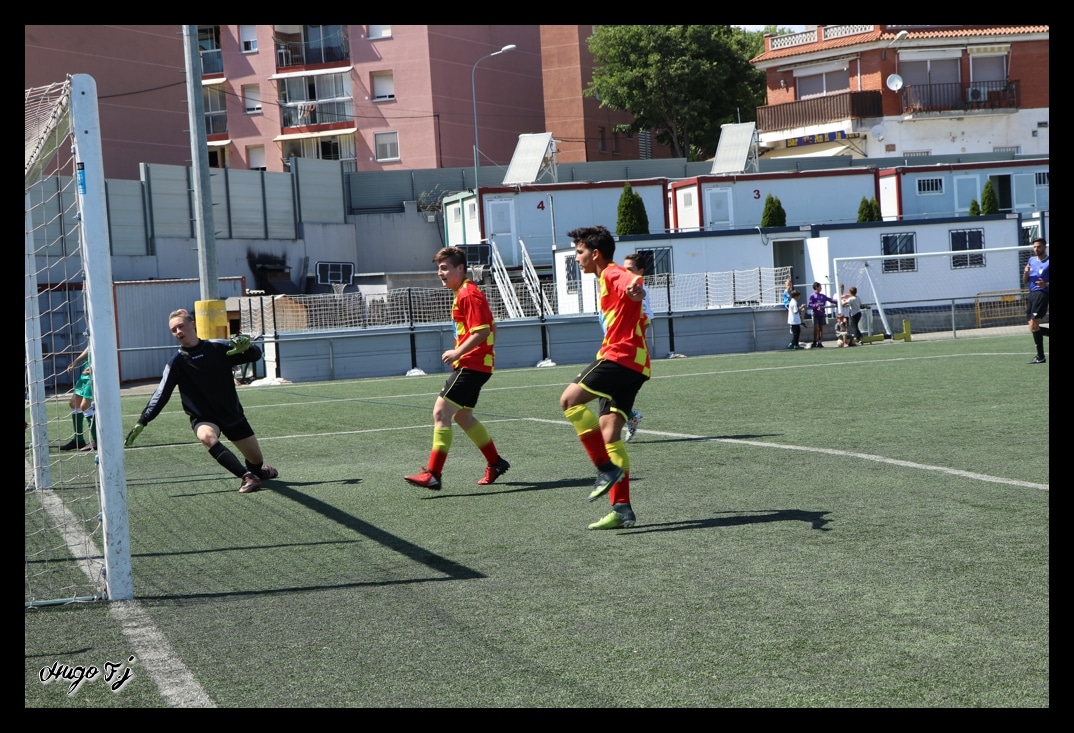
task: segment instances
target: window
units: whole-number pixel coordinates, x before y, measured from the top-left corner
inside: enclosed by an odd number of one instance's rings
[[[641,264],[644,269],[647,282],[650,277],[665,275],[669,276],[672,272],[672,247],[659,247],[661,248],[643,249],[638,250],[638,253],[641,257]]]
[[[998,153],[1003,153],[1020,154],[1020,146],[993,146],[993,152]]]
[[[652,145],[651,132],[647,131],[640,131],[638,134],[638,149],[639,159],[652,159]]]
[[[927,157],[931,155],[931,150],[917,150],[915,151],[904,151],[903,157],[907,158],[916,157]],[[894,150],[894,146],[892,146],[892,151]]]
[[[251,170],[266,170],[266,159],[264,146],[249,146],[246,153],[248,168]]]
[[[944,182],[943,178],[922,178],[917,180],[917,191],[918,195],[940,194],[944,194]]]
[[[243,53],[252,53],[258,50],[256,34],[256,25],[239,25],[239,30],[240,48]]]
[[[398,132],[386,132],[374,134],[376,160],[381,161],[400,160],[399,149]]]
[[[1049,186],[1049,171],[1045,171],[1041,172],[1035,172],[1035,186]]]
[[[208,165],[212,168],[227,168],[227,147],[215,146],[208,149]]]
[[[914,54],[904,51],[899,53],[899,73],[904,81],[903,97],[907,111],[916,111],[951,109],[961,104],[960,61],[961,51],[954,48],[951,52],[955,56],[920,59]],[[941,49],[929,53],[942,54]]]
[[[598,127],[598,152],[602,153],[606,152],[605,131],[605,127]]]
[[[916,236],[912,233],[882,234],[882,254],[886,256],[910,255],[916,253]],[[883,260],[882,273],[916,272],[916,258],[897,259]]]
[[[368,39],[387,38],[391,38],[391,25],[368,25]]]
[[[316,263],[317,281],[318,285],[344,284],[349,285],[353,283],[355,264],[347,262],[320,262]]]
[[[619,154],[619,133],[614,131],[613,130],[612,137],[612,151],[613,155]]]
[[[206,133],[210,135],[227,133],[226,97],[224,84],[215,84],[202,87]]]
[[[828,72],[810,75],[797,76],[796,81],[798,100],[850,91],[849,69],[837,69]]]
[[[376,101],[392,100],[395,99],[393,72],[389,71],[385,72],[376,72],[371,75],[371,87],[373,92],[372,99]]]
[[[203,75],[223,72],[222,58],[219,26],[198,26],[198,46],[201,59]]]
[[[564,258],[565,273],[564,274],[568,294],[575,294],[579,292],[581,287],[581,271],[577,261],[576,255],[569,255]]]
[[[968,230],[954,230],[950,232],[950,248],[952,252],[958,252],[970,250],[984,250],[984,231],[980,229],[970,229]],[[985,258],[983,254],[972,254],[970,255],[956,255],[951,258],[951,269],[962,269],[972,267],[985,267]]]
[[[326,160],[336,160],[346,163],[343,167],[345,171],[353,172],[356,159],[355,135],[351,134],[344,134],[321,137],[310,137],[287,140],[283,142],[282,156],[285,161],[298,157]]]
[[[262,112],[260,91],[260,87],[257,83],[250,85],[243,85],[241,89],[246,113],[251,114]]]
[[[278,94],[282,106],[281,115],[283,127],[290,127],[349,121],[353,120],[353,105],[349,75],[345,73],[283,78],[278,83]]]

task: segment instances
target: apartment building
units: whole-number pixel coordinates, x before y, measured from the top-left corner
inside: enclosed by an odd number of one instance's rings
[[[581,96],[594,66],[585,41],[593,26],[483,25],[199,25],[196,31],[206,136],[211,166],[286,172],[293,157],[339,160],[345,171],[365,171],[472,167],[478,152],[480,166],[508,166],[521,133],[550,132],[559,143],[559,163],[670,156],[646,135],[626,137],[613,129],[630,115],[600,109],[597,100]],[[140,162],[191,165],[183,25],[162,26],[25,26],[26,88],[60,81],[69,73],[87,73],[97,79],[107,178],[138,179]]]
[[[764,158],[848,155],[858,158],[918,157],[955,154],[1003,153],[1047,157],[1049,150],[1049,25],[1004,25],[834,25],[809,27],[801,33],[765,37],[765,51],[750,62],[767,72],[767,104],[757,109],[758,142]]]

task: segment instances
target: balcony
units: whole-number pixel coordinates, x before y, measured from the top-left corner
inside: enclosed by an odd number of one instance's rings
[[[854,119],[883,117],[881,91],[864,91],[862,92],[847,92],[817,97],[789,103],[757,107],[757,129],[762,132],[794,129]]]
[[[353,122],[353,102],[350,98],[342,100],[322,101],[282,102],[281,107],[281,123],[283,128]]]
[[[908,85],[899,90],[900,109],[903,114],[938,112],[964,112],[969,110],[1018,109],[1020,101],[1020,86],[1018,80],[985,81],[966,83],[955,83],[916,85]]]
[[[349,61],[349,49],[346,43],[332,45],[319,42],[296,41],[278,42],[276,44],[276,63],[277,69],[295,66],[302,66]]]

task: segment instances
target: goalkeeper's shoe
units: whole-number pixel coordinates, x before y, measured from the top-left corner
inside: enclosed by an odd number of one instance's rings
[[[274,479],[278,477],[279,474],[276,468],[266,465],[262,465],[260,471],[259,479],[265,480]]]
[[[623,442],[628,442],[634,437],[641,419],[643,418],[643,414],[639,411],[633,410],[623,429],[622,436],[621,435]]]
[[[427,468],[423,468],[418,474],[404,477],[406,481],[413,485],[423,487],[432,490],[439,490],[443,487],[440,478],[432,473]]]
[[[623,470],[619,467],[613,465],[611,469],[600,471],[599,469],[594,485],[594,489],[589,495],[587,500],[591,502],[604,495],[618,482],[623,478],[624,474]]]
[[[614,504],[610,513],[597,522],[588,525],[588,529],[593,530],[616,529],[633,527],[636,523],[636,517],[629,504]]]
[[[493,484],[497,478],[507,472],[510,467],[509,463],[500,456],[495,464],[487,466],[483,477],[477,481],[478,485],[486,485]]]
[[[261,487],[261,480],[251,472],[247,472],[242,479],[243,482],[238,491],[243,494],[257,492]]]

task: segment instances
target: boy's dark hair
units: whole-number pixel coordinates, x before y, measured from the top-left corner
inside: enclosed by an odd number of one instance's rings
[[[582,243],[587,249],[600,251],[609,262],[613,260],[615,249],[615,240],[607,228],[599,226],[583,227],[569,231],[567,235],[573,243]]]
[[[642,253],[634,252],[635,253],[630,253],[624,256],[624,262],[629,261],[635,262],[636,267],[644,273],[648,273],[648,257]]]
[[[796,298],[800,297],[801,293],[796,289],[795,289],[791,291],[791,296],[792,298]]]
[[[451,265],[456,267],[460,265],[466,265],[466,255],[465,251],[458,247],[444,247],[435,254],[432,261],[437,264],[446,261]]]

